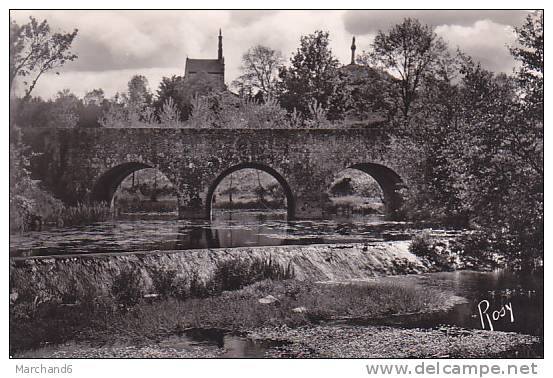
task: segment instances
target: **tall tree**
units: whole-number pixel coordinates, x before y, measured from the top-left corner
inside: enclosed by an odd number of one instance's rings
[[[82,107],[81,101],[68,89],[63,90],[58,92],[54,100],[49,108],[49,114],[45,114],[47,121],[47,126],[55,128],[74,128],[79,120],[79,112]]]
[[[105,100],[105,94],[103,89],[99,88],[98,89],[94,89],[85,93],[84,97],[83,98],[83,104],[87,106],[92,105],[101,106]]]
[[[517,72],[518,81],[523,94],[522,102],[527,108],[528,115],[543,119],[544,71],[544,18],[543,11],[540,10],[528,15],[524,24],[520,27],[515,28],[517,39],[517,45],[510,48],[511,53],[515,59],[519,61],[521,65]]]
[[[104,93],[103,89],[99,88],[86,92],[83,98],[81,106],[80,106],[78,127],[84,127],[88,128],[93,127],[100,127],[99,119],[101,118],[103,112],[109,105]]]
[[[135,107],[142,108],[151,104],[152,99],[152,95],[149,88],[149,84],[147,78],[142,75],[134,75],[128,83],[128,101],[130,105]]]
[[[399,109],[404,118],[408,118],[411,108],[427,75],[431,75],[447,51],[446,45],[428,25],[422,25],[417,19],[405,18],[403,22],[392,27],[387,33],[379,31],[372,44],[368,60],[375,66],[385,69],[398,79],[397,84],[397,94],[400,101]]]
[[[153,104],[156,114],[160,114],[163,110],[164,104],[171,98],[172,100],[180,110],[181,118],[181,122],[187,119],[182,117],[184,114],[188,115],[190,111],[185,100],[182,95],[182,88],[184,77],[174,75],[170,77],[163,77],[156,92],[156,95]]]
[[[153,111],[151,107],[153,94],[150,91],[148,81],[146,77],[142,75],[135,75],[128,81],[128,87],[125,106],[128,114],[128,118],[131,124],[138,121],[141,121],[149,123],[153,117]]]
[[[242,73],[233,83],[240,93],[252,97],[259,93],[264,98],[274,95],[278,78],[278,70],[283,66],[284,60],[281,52],[262,45],[258,45],[249,49],[242,57],[242,64],[240,68]]]
[[[524,107],[520,107],[520,92],[516,79],[502,74],[496,75],[481,68],[478,64],[469,61],[464,64],[460,92],[461,113],[457,121],[457,128],[452,135],[452,142],[444,152],[448,159],[447,163],[463,206],[473,222],[477,226],[488,251],[506,253],[517,265],[531,265],[535,257],[543,256],[543,178],[542,153],[543,139],[539,132],[540,127],[532,128],[532,123],[524,120]]]
[[[70,51],[71,45],[78,32],[77,28],[72,33],[52,33],[49,25],[47,21],[38,22],[32,15],[28,24],[18,25],[14,20],[10,20],[10,68],[9,77],[10,93],[14,86],[15,80],[18,77],[23,78],[22,83],[24,87],[25,99],[29,98],[39,79],[46,72],[62,67],[66,62],[75,60],[78,56]]]
[[[221,86],[220,82],[207,73],[201,72],[191,77],[186,79],[180,76],[164,77],[161,82],[156,95],[153,105],[158,119],[164,108],[171,97],[172,104],[179,112],[179,117],[180,121],[186,121],[190,116],[192,112],[194,97],[208,94],[220,92],[225,88]]]
[[[306,116],[310,117],[309,106],[316,102],[324,109],[328,109],[330,100],[338,84],[337,73],[339,62],[332,53],[329,44],[329,32],[316,31],[312,34],[301,37],[300,46],[291,59],[291,64],[290,68],[283,67],[280,71],[279,76],[281,80],[279,84],[279,98],[283,106],[290,111],[297,110]]]

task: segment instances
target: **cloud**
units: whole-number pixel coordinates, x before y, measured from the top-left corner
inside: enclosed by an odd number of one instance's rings
[[[341,11],[96,11],[78,11],[17,11],[10,14],[20,23],[26,23],[30,14],[39,19],[46,19],[55,30],[69,31],[76,27],[80,30],[71,49],[80,57],[75,61],[67,64],[60,70],[61,76],[49,75],[48,79],[42,78],[35,90],[42,95],[55,94],[59,89],[68,87],[76,92],[82,92],[84,83],[90,84],[90,89],[99,87],[98,81],[111,87],[119,82],[119,91],[125,90],[126,84],[121,77],[130,78],[125,72],[167,72],[172,68],[171,74],[183,75],[186,57],[201,58],[215,58],[217,54],[217,35],[220,27],[223,31],[227,84],[238,76],[243,53],[258,43],[281,51],[287,57],[298,47],[300,36],[311,33],[318,28],[331,31],[332,46],[337,55],[347,60],[349,53],[349,37],[344,31]],[[153,89],[159,80],[154,74],[151,78],[146,74]],[[106,79],[109,75],[113,75],[112,82]],[[104,88],[108,94],[114,91]],[[72,86],[70,80],[77,80]]]
[[[515,35],[512,27],[498,24],[485,19],[484,21],[478,21],[471,26],[447,25],[440,26],[435,29],[436,33],[446,40],[451,48],[459,47],[459,49],[481,62],[482,66],[487,69],[497,72],[511,72],[514,66],[514,61],[507,47],[515,43]]]
[[[42,76],[39,83],[33,92],[33,96],[38,96],[46,99],[55,96],[55,94],[63,89],[69,89],[80,98],[93,89],[100,88],[104,90],[106,97],[111,97],[117,92],[126,91],[129,80],[135,75],[144,75],[148,80],[150,89],[155,93],[158,86],[164,76],[169,77],[177,73],[183,69],[177,67],[169,67],[165,68],[129,69],[98,71],[72,71],[59,74],[49,73]],[[22,95],[21,88],[16,88],[16,94]]]
[[[274,15],[280,11],[277,10],[234,10],[230,12],[230,20],[232,24],[235,24],[245,26],[264,20],[269,17]]]
[[[521,25],[529,12],[516,10],[484,10],[428,11],[422,10],[400,11],[347,11],[344,15],[344,28],[353,34],[374,36],[379,30],[387,31],[392,25],[401,22],[403,18],[410,17],[419,19],[421,23],[433,25],[437,34],[445,40],[454,51],[457,47],[480,62],[484,68],[497,72],[511,72],[515,63],[507,48],[508,45],[513,45],[515,41],[514,26]]]
[[[93,11],[75,10],[77,11],[18,11],[13,13],[17,22],[25,22],[30,14],[41,19],[47,19],[54,29],[69,31],[76,27],[80,30],[71,49],[80,56],[76,61],[66,65],[63,71],[98,71],[129,68],[169,67],[183,64],[187,56],[203,55],[216,53],[216,39],[218,28],[228,22],[229,17],[228,12],[216,11],[209,12],[203,11],[170,12],[166,11]]]
[[[495,23],[505,25],[517,25],[522,23],[528,12],[517,10],[455,10],[451,11],[443,10],[398,10],[368,11],[359,11],[349,10],[344,15],[344,24],[347,31],[355,35],[375,34],[380,30],[386,31],[391,26],[400,22],[405,18],[418,18],[422,23],[434,26],[449,25],[469,26],[480,20],[489,20]]]
[[[174,11],[158,10],[136,11],[74,10],[47,10],[43,11],[11,11],[10,16],[20,23],[26,23],[30,14],[39,19],[47,19],[54,30],[63,31],[80,29],[71,49],[80,56],[76,61],[68,63],[60,71],[61,75],[47,75],[40,80],[35,90],[40,96],[49,97],[65,87],[79,94],[100,86],[109,94],[126,90],[127,82],[133,74],[144,74],[149,80],[151,88],[155,90],[162,76],[183,75],[186,57],[214,59],[217,55],[217,32],[222,28],[226,71],[225,78],[229,85],[240,73],[241,56],[258,43],[280,51],[289,58],[299,46],[300,37],[318,30],[330,31],[332,52],[345,64],[349,63],[351,36],[356,34],[358,51],[367,50],[374,37],[374,31],[400,21],[405,16],[418,17],[424,22],[436,25],[436,32],[445,38],[453,48],[457,46],[481,60],[487,68],[508,72],[514,63],[504,45],[512,40],[513,32],[504,25],[520,24],[526,13],[519,11],[332,11],[326,10],[310,11],[300,10],[278,11],[265,10],[253,11],[220,11],[212,10]]]

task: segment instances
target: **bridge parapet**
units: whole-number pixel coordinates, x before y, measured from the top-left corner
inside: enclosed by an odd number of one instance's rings
[[[157,168],[176,186],[178,194],[180,216],[184,218],[207,218],[211,207],[211,196],[217,183],[227,174],[241,168],[259,168],[274,176],[284,188],[287,195],[290,218],[320,218],[328,201],[327,191],[334,176],[342,170],[350,167],[359,169],[373,176],[382,187],[388,212],[397,213],[402,202],[397,189],[405,184],[401,164],[397,158],[399,152],[385,130],[365,129],[184,129],[151,128],[105,129],[34,129],[24,130],[23,139],[36,154],[31,163],[33,177],[39,180],[60,199],[68,203],[92,201],[110,201],[118,185],[132,172],[147,167]]]

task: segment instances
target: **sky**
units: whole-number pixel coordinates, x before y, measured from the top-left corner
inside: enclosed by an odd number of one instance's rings
[[[77,27],[78,33],[71,50],[80,58],[65,65],[57,76],[53,72],[43,75],[32,94],[50,99],[59,91],[66,88],[80,96],[95,88],[102,88],[108,97],[126,90],[128,81],[135,73],[146,76],[154,94],[162,77],[183,74],[185,58],[217,58],[217,30],[222,29],[226,70],[225,80],[228,85],[240,74],[241,56],[251,47],[260,44],[279,50],[288,60],[299,46],[300,37],[318,30],[324,30],[330,33],[332,51],[342,63],[349,64],[351,39],[355,35],[358,53],[367,50],[379,30],[385,31],[406,17],[414,17],[434,28],[435,32],[445,40],[453,50],[459,48],[481,62],[484,67],[493,71],[511,73],[515,64],[506,47],[515,43],[514,27],[522,24],[528,12],[515,10],[441,11],[404,10],[284,11],[273,10],[243,11],[157,11],[93,11],[89,10],[71,11],[13,11],[9,14],[20,24],[27,22],[30,15],[40,20],[47,19],[53,30],[69,32]]]

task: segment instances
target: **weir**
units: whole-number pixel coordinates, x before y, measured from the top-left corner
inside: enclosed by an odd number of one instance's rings
[[[268,262],[292,273],[294,279],[305,281],[333,281],[368,278],[387,275],[425,272],[432,268],[426,262],[408,251],[409,241],[359,243],[327,245],[247,247],[174,251],[153,251],[108,253],[10,258],[10,292],[35,298],[62,301],[66,298],[81,298],[108,294],[112,284],[120,273],[131,268],[140,275],[146,293],[155,293],[152,277],[157,272],[171,270],[177,272],[178,279],[189,284],[193,279],[205,283],[212,278],[218,266],[227,262]]]

